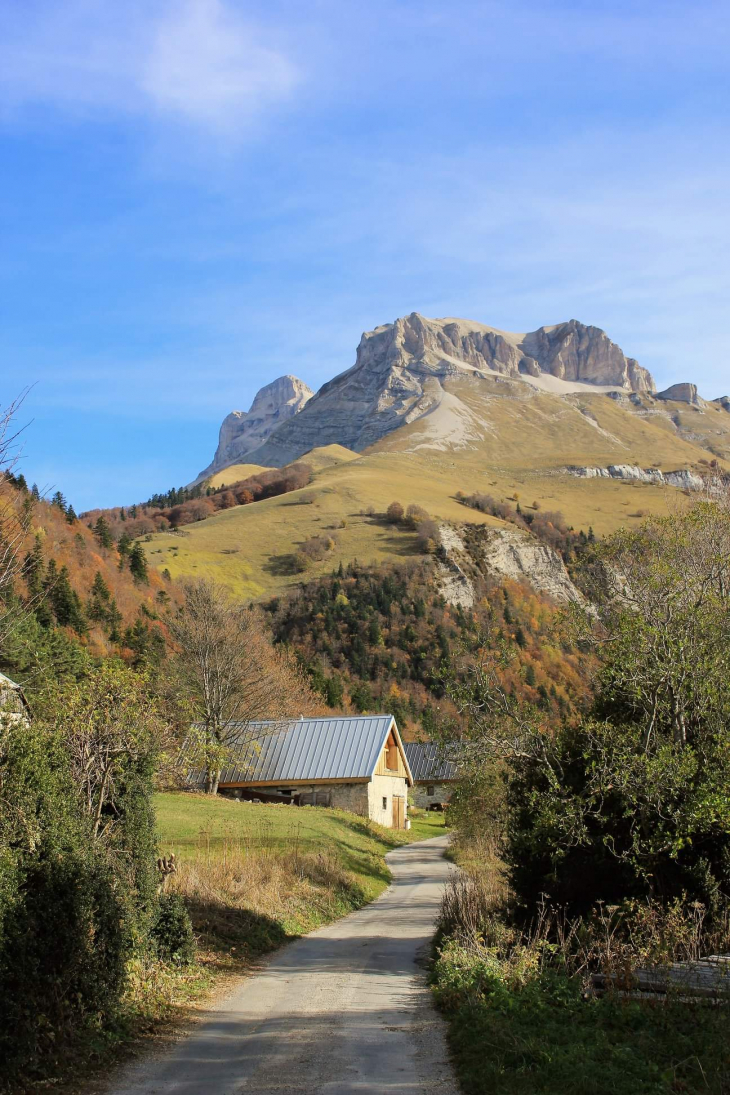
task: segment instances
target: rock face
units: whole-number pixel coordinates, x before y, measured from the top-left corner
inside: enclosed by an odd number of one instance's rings
[[[308,386],[292,375],[286,375],[261,388],[256,395],[248,412],[233,411],[224,420],[220,430],[218,447],[212,462],[200,475],[199,479],[238,462],[260,447],[277,427],[300,412],[314,394]]]
[[[699,399],[697,386],[692,383],[678,383],[673,385],[661,392],[656,394],[659,399],[672,401],[683,402],[694,405],[699,405]]]
[[[715,399],[711,402],[717,403],[726,410],[730,412],[730,397],[726,395]]]
[[[415,313],[362,335],[354,366],[325,384],[299,415],[277,427],[259,449],[245,449],[253,462],[278,466],[295,459],[314,447],[336,443],[360,452],[396,428],[409,423],[433,410],[443,397],[441,380],[467,373],[480,378],[491,374],[532,380],[539,386],[561,381],[614,388],[630,393],[656,390],[650,374],[621,351],[601,330],[572,320],[525,334],[506,333],[479,323],[458,319],[429,319]]]
[[[526,533],[510,529],[490,531],[482,550],[482,565],[487,572],[519,581],[527,581],[537,590],[545,593],[562,603],[585,604],[584,598],[571,580],[562,559],[552,548]]]
[[[572,466],[565,469],[566,473],[583,478],[608,478],[630,480],[671,486],[688,490],[700,490],[704,485],[703,479],[689,470],[680,470],[664,472],[655,468],[643,469],[637,466],[629,465],[612,465],[604,468],[596,467],[582,467]]]

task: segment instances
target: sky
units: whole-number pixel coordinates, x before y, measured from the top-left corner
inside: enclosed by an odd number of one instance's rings
[[[384,0],[265,0],[0,0],[0,406],[29,389],[20,411],[23,474],[43,488],[61,489],[78,510],[144,500],[153,492],[190,481],[213,458],[220,422],[231,409],[247,409],[259,387],[287,372],[315,388],[353,364],[360,333],[410,312],[471,318],[506,330],[524,331],[571,318],[596,325],[652,371],[659,386],[693,380],[707,399],[730,393],[727,339],[730,286],[730,141],[730,5],[712,0],[496,0],[492,2]]]

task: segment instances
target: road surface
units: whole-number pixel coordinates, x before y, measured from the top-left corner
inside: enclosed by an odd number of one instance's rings
[[[370,905],[281,949],[259,972],[244,980],[195,1030],[162,1056],[138,1062],[113,1083],[108,1095],[317,1095],[456,1095],[457,1088],[447,1059],[442,1020],[434,1011],[419,961],[428,951],[443,887],[450,869],[443,857],[447,836],[400,847],[387,857],[394,880],[388,890]]]

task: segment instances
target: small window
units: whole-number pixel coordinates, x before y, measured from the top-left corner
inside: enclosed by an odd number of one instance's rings
[[[382,807],[384,811],[387,810],[387,801],[388,801],[386,796],[382,796]]]
[[[427,785],[427,795],[432,797],[435,793],[435,786],[433,785]]]

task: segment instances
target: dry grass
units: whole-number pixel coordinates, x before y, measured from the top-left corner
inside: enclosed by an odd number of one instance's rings
[[[599,536],[640,520],[639,513],[665,513],[682,495],[664,487],[605,479],[585,480],[559,473],[566,464],[605,466],[617,462],[665,468],[699,467],[699,461],[712,458],[703,443],[730,455],[730,414],[709,404],[702,414],[682,404],[653,404],[629,409],[602,395],[583,395],[560,399],[549,394],[505,396],[505,382],[458,380],[445,383],[484,424],[482,436],[461,448],[427,448],[428,417],[397,430],[361,456],[334,444],[315,450],[305,458],[315,468],[315,482],[303,490],[314,498],[310,506],[297,505],[297,492],[221,512],[203,522],[185,527],[181,534],[158,534],[148,546],[150,564],[178,575],[206,575],[224,583],[241,596],[259,599],[298,584],[302,576],[288,572],[282,561],[308,539],[338,528],[338,547],[310,571],[315,576],[356,559],[363,563],[402,560],[418,551],[414,534],[397,530],[367,513],[383,514],[392,500],[419,505],[432,515],[451,522],[503,523],[466,509],[455,497],[457,491],[484,491],[503,501],[517,492],[522,500],[536,500],[543,509],[561,510],[576,529],[592,527]],[[668,415],[683,424],[681,436]]]
[[[264,850],[241,852],[232,849],[225,858],[214,858],[210,861],[183,861],[170,887],[184,897],[205,959],[217,965],[227,960],[244,961],[267,951],[292,937],[313,929],[364,904],[367,896],[352,874],[344,869],[334,850],[300,852],[295,848],[286,851],[268,852]]]
[[[243,463],[239,463],[230,466],[211,476],[208,481],[208,485],[214,488],[230,485],[250,477],[267,469],[260,465]]]

